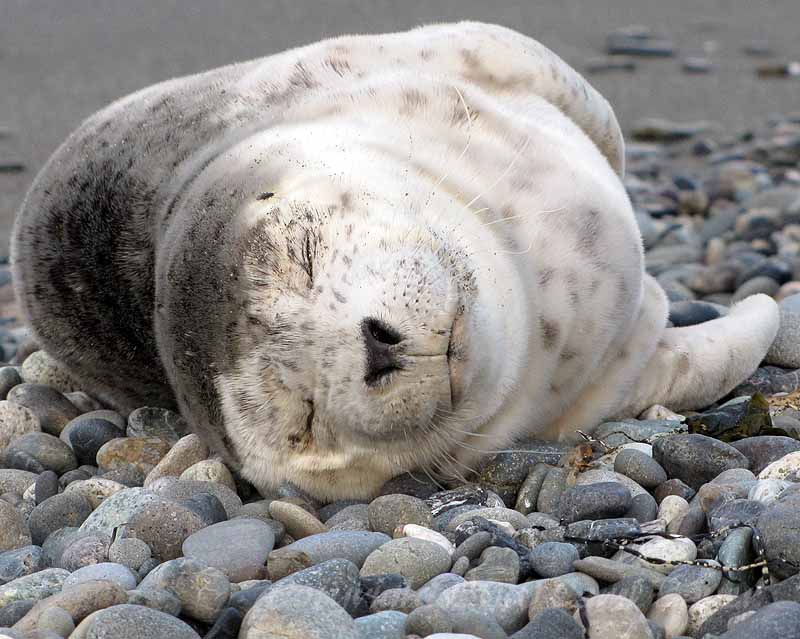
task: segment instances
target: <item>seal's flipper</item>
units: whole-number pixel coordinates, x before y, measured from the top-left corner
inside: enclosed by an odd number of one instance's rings
[[[766,295],[760,294],[749,297],[733,306],[727,316],[693,326],[666,329],[662,338],[639,378],[632,388],[625,410],[620,413],[626,416],[637,415],[654,404],[660,404],[676,411],[699,409],[709,405],[724,396],[753,373],[762,361],[773,341],[779,326],[779,312],[776,302]]]

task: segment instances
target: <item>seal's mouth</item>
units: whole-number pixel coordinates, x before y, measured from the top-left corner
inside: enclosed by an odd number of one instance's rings
[[[463,306],[457,310],[450,332],[450,338],[446,355],[449,371],[451,409],[455,408],[463,399],[464,389],[464,373],[466,349],[465,344],[465,327],[464,310]]]

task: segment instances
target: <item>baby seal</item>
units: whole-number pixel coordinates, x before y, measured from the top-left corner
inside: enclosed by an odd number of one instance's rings
[[[762,295],[740,302],[726,317],[690,328],[666,328],[667,298],[654,279],[644,273],[641,237],[623,184],[624,150],[620,129],[610,106],[581,76],[541,44],[509,29],[485,23],[430,25],[403,33],[342,37],[149,87],[114,103],[85,121],[53,155],[32,186],[14,228],[13,265],[20,306],[38,341],[100,399],[124,413],[144,404],[177,408],[230,465],[261,489],[287,479],[322,499],[373,495],[387,478],[417,468],[447,478],[466,472],[482,452],[501,448],[522,434],[563,439],[613,417],[633,416],[655,403],[677,410],[702,407],[720,398],[755,370],[776,334],[779,316],[774,301]]]

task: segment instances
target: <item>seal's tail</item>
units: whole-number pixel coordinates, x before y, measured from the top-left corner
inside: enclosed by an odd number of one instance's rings
[[[779,326],[779,313],[777,305],[772,298],[760,294],[749,297],[733,306],[727,316],[693,326],[666,329],[662,338],[632,392],[625,415],[637,415],[654,404],[661,404],[675,411],[700,409],[711,404],[727,394],[756,370],[773,342]]]

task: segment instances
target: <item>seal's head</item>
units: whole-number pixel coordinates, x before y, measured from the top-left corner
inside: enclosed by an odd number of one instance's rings
[[[476,258],[460,248],[457,234],[400,217],[371,197],[351,202],[345,192],[343,205],[325,208],[276,196],[252,205],[262,209],[246,232],[243,245],[248,331],[241,331],[236,367],[216,379],[227,435],[244,475],[257,486],[269,486],[287,478],[314,494],[329,497],[371,494],[389,478],[405,470],[452,465],[450,453],[459,429],[476,416],[474,398],[487,403],[499,380],[495,351],[498,339],[488,335],[503,332],[482,309],[481,278],[474,269]]]

